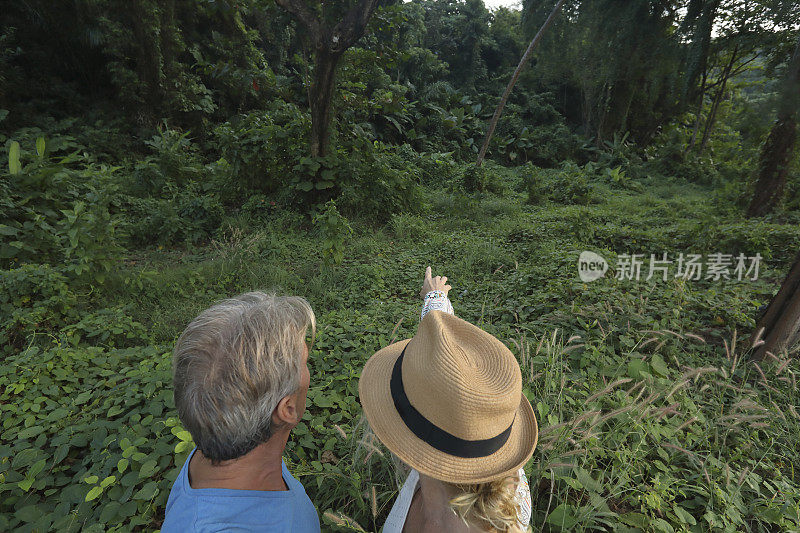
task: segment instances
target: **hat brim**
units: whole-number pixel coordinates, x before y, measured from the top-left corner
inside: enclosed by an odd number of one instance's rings
[[[464,458],[451,455],[436,449],[419,438],[408,428],[396,410],[390,391],[390,379],[395,362],[410,338],[388,346],[378,351],[365,364],[359,382],[359,394],[364,413],[375,435],[388,449],[404,462],[421,473],[445,482],[462,484],[486,482],[513,475],[530,459],[538,441],[538,427],[534,411],[526,397],[522,395],[510,435],[505,445],[491,455],[477,458]]]

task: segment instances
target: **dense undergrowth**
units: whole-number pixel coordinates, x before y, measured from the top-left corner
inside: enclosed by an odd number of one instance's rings
[[[419,311],[417,292],[425,265],[450,278],[455,312],[504,340],[518,357],[541,430],[538,448],[526,469],[532,484],[534,530],[695,531],[790,531],[800,529],[800,481],[793,465],[800,461],[797,375],[800,367],[784,355],[759,366],[746,360],[747,340],[761,306],[773,295],[800,238],[793,212],[783,210],[771,220],[744,223],[727,188],[650,174],[645,162],[609,159],[545,170],[529,164],[510,169],[490,163],[480,175],[446,154],[419,154],[410,149],[374,145],[354,159],[337,201],[319,205],[312,217],[290,208],[293,196],[304,194],[300,182],[284,191],[255,191],[231,181],[231,158],[208,163],[184,134],[166,130],[150,142],[151,152],[122,167],[86,153],[79,140],[62,134],[36,144],[37,131],[21,132],[20,168],[4,177],[0,306],[4,364],[0,368],[0,408],[3,414],[0,458],[0,529],[26,531],[122,531],[158,529],[171,484],[193,445],[177,419],[171,397],[170,345],[192,317],[218,299],[254,288],[304,295],[316,310],[320,330],[310,358],[312,381],[307,412],[287,447],[286,459],[321,512],[324,530],[378,530],[397,492],[396,472],[380,444],[362,440],[357,384],[360,369],[374,350],[414,333]],[[619,280],[613,276],[620,253],[742,253],[764,257],[758,280]],[[605,278],[585,284],[577,276],[577,257],[585,249],[602,254],[612,267]],[[483,192],[467,195],[462,189],[466,179],[477,179]]]
[[[795,153],[781,204],[762,219],[744,219],[761,146],[771,127],[796,33],[797,7],[791,2],[666,2],[578,2],[556,18],[512,92],[480,170],[472,165],[507,79],[554,2],[523,2],[522,10],[486,8],[480,0],[380,2],[362,39],[342,56],[332,97],[331,148],[324,157],[309,157],[310,86],[316,62],[306,34],[277,3],[258,0],[217,1],[27,0],[0,10],[0,429],[0,531],[150,531],[160,528],[171,484],[193,445],[172,404],[170,354],[175,338],[198,312],[220,299],[255,288],[303,295],[317,311],[319,333],[311,354],[312,379],[307,412],[287,447],[286,460],[319,509],[324,529],[378,531],[397,493],[398,472],[379,444],[365,439],[357,395],[357,378],[366,359],[380,347],[414,333],[419,314],[418,290],[426,264],[450,278],[455,313],[502,338],[517,356],[542,430],[537,450],[526,469],[532,484],[534,531],[800,531],[798,364],[785,353],[756,365],[746,359],[755,320],[775,292],[800,244],[800,160]],[[615,278],[618,263],[631,253],[655,256],[716,253],[763,257],[758,280],[674,278],[633,281]],[[602,255],[611,267],[604,278],[586,284],[577,277],[578,256],[584,249]],[[320,5],[335,18],[343,3]],[[718,17],[743,24],[711,24]]]

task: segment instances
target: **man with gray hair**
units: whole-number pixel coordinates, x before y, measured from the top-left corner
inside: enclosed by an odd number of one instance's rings
[[[320,532],[320,525],[316,510],[299,482],[293,478],[281,459],[290,433],[304,413],[310,379],[306,335],[310,333],[313,342],[316,326],[314,313],[305,299],[298,297],[280,297],[259,292],[252,292],[215,304],[192,321],[177,341],[173,358],[174,399],[181,422],[191,434],[196,445],[175,481],[168,500],[162,533],[197,531],[252,531],[296,533]]]

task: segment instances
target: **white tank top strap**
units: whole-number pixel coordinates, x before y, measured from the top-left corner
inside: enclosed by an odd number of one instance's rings
[[[419,479],[419,473],[413,468],[401,488],[383,527],[382,533],[402,533],[403,529]],[[523,469],[519,469],[518,473],[519,481],[515,495],[515,500],[517,504],[520,530],[526,531],[530,522],[532,506],[529,485]]]
[[[410,473],[402,486],[384,525],[382,533],[402,533],[406,519],[419,479],[419,474],[415,469],[411,469]]]

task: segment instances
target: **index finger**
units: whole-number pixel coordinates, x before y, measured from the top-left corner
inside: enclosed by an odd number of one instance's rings
[[[430,266],[429,265],[426,269],[425,274],[425,279],[431,279],[432,275],[432,271]]]

